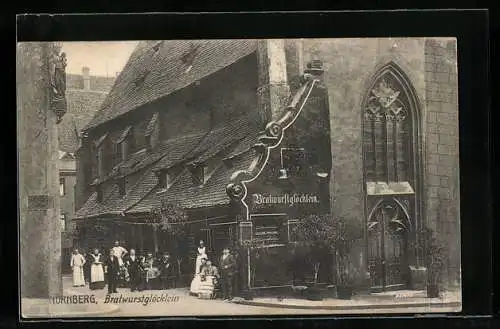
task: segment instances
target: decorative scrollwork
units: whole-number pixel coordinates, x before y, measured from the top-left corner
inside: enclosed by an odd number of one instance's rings
[[[248,207],[244,200],[247,193],[246,183],[253,181],[258,177],[265,167],[269,158],[270,150],[278,146],[282,140],[286,129],[292,125],[300,114],[314,87],[321,82],[320,77],[323,72],[321,61],[316,60],[308,64],[307,69],[301,78],[302,86],[296,91],[289,104],[285,109],[283,116],[277,120],[268,123],[265,130],[259,138],[259,140],[253,147],[257,154],[257,156],[247,170],[241,170],[234,173],[231,178],[229,183],[226,188],[226,192],[232,200],[240,203],[246,211],[246,217],[241,220],[249,220]]]
[[[245,197],[246,193],[246,186],[241,183],[237,184],[233,183],[229,183],[226,188],[226,192],[233,200],[237,201],[241,200]]]
[[[270,122],[266,127],[266,132],[268,136],[277,138],[281,137],[281,136],[283,132],[283,127],[281,127],[278,123],[274,122]]]

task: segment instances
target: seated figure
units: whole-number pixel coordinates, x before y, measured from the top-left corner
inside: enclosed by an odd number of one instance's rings
[[[220,277],[219,276],[218,270],[216,266],[212,265],[211,261],[207,260],[205,266],[202,267],[200,275],[200,281],[198,289],[198,297],[204,299],[213,299],[215,294],[214,293]]]

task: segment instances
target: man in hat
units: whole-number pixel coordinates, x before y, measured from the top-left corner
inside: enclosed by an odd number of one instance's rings
[[[223,253],[220,259],[220,270],[221,282],[223,293],[223,297],[225,301],[229,301],[233,299],[234,284],[235,278],[237,274],[237,266],[236,261],[233,255],[231,254],[230,250],[227,246],[223,251]]]
[[[165,290],[171,288],[175,280],[175,274],[174,265],[171,259],[170,253],[168,252],[164,252],[161,259],[159,261],[160,278],[161,288]]]

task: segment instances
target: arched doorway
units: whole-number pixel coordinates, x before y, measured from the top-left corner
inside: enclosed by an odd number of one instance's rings
[[[418,261],[418,248],[408,247],[419,240],[416,235],[420,228],[420,220],[422,216],[421,189],[422,189],[420,127],[420,109],[415,90],[402,70],[395,63],[390,62],[379,70],[372,80],[371,86],[367,91],[363,107],[363,165],[365,188],[365,211],[367,258],[368,268],[371,275],[373,290],[401,289],[406,287],[408,280],[409,266]]]
[[[377,290],[381,290],[400,289],[405,287],[408,281],[408,239],[411,229],[411,222],[405,210],[396,199],[388,198],[381,200],[373,210],[368,221],[368,250],[369,270],[372,282],[372,289]]]

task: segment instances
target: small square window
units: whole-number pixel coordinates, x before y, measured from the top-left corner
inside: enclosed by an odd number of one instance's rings
[[[301,176],[306,174],[307,163],[307,159],[305,150],[300,148],[281,148],[281,158],[282,170],[286,171],[286,174],[292,176]]]
[[[292,220],[288,220],[287,224],[288,234],[288,241],[290,242],[294,242],[298,241],[296,231],[298,227],[298,220],[294,219]]]
[[[65,178],[63,177],[61,177],[60,180],[60,196],[65,196],[66,194]]]
[[[62,213],[60,215],[60,219],[61,231],[65,231],[66,229],[66,214]]]

